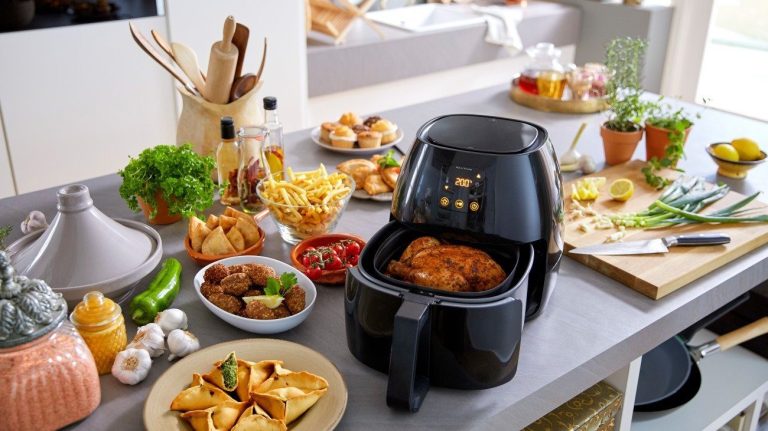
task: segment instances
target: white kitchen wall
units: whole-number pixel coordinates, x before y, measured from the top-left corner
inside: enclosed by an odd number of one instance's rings
[[[146,56],[134,42],[130,35],[127,21],[112,22],[6,33],[0,35],[0,102],[11,161],[13,165],[18,194],[116,172],[128,162],[128,155],[138,154],[142,149],[159,144],[175,142],[175,115],[172,85],[167,73]],[[165,20],[162,16],[134,20],[146,35],[152,27],[165,34]],[[0,154],[0,171],[5,169]],[[0,172],[0,180],[5,185],[4,174]]]
[[[206,69],[211,46],[214,41],[221,40],[223,23],[228,15],[233,15],[235,19],[249,27],[250,37],[243,71],[256,73],[260,64],[264,37],[268,37],[268,54],[263,76],[264,84],[260,92],[262,96],[274,96],[278,98],[278,110],[286,131],[302,128],[306,114],[307,90],[306,45],[305,29],[304,0],[166,0],[166,10],[171,41],[184,43],[197,53],[201,68]]]
[[[5,134],[2,122],[2,118],[0,118],[0,198],[8,197],[15,195],[15,186],[13,182],[12,170],[8,155],[8,151],[5,139]],[[2,111],[2,107],[0,105],[0,112]]]

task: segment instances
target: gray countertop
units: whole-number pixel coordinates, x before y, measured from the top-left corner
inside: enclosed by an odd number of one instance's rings
[[[323,353],[340,369],[349,390],[349,403],[339,429],[395,430],[438,428],[446,430],[519,429],[618,369],[740,294],[768,279],[768,249],[765,245],[656,302],[568,258],[564,258],[553,299],[543,315],[525,325],[517,374],[511,382],[496,388],[479,391],[466,391],[432,388],[419,414],[411,414],[390,410],[385,403],[386,376],[361,364],[348,351],[345,338],[342,288],[319,286],[316,307],[303,325],[276,337],[298,342]],[[412,139],[419,125],[439,114],[464,112],[515,117],[538,123],[547,128],[559,153],[565,150],[582,120],[589,124],[579,149],[602,160],[599,126],[605,115],[572,116],[537,112],[514,104],[507,96],[507,88],[500,86],[383,113],[405,131],[405,143]],[[101,405],[90,417],[70,429],[89,430],[99,429],[128,430],[141,429],[143,401],[154,382],[170,365],[162,358],[156,360],[147,380],[135,386],[124,386],[108,375],[101,377],[102,397]],[[199,268],[187,257],[181,241],[186,225],[178,223],[157,228],[164,240],[165,256],[178,258],[184,265],[183,288],[174,305],[190,314],[190,330],[199,336],[203,347],[223,341],[254,337],[222,322],[197,301],[191,281]],[[706,143],[742,136],[768,137],[768,124],[710,109],[703,112],[689,138],[684,169],[713,181],[726,180],[715,176],[715,165],[703,151]],[[388,218],[388,204],[353,199],[336,230],[356,233],[368,239]],[[0,225],[18,224],[31,209],[42,209],[50,219],[55,211],[55,194],[53,189],[0,200]],[[311,168],[322,162],[331,167],[344,159],[311,143],[307,130],[286,135],[288,164],[297,168]],[[109,215],[142,221],[142,215],[131,213],[118,195],[119,177],[113,175],[87,181],[96,206]],[[289,262],[290,246],[281,241],[271,220],[263,223],[267,238],[263,255]],[[737,191],[768,190],[768,168],[764,165],[752,171],[747,181],[729,181]],[[637,158],[644,156],[642,143],[636,153]],[[11,241],[21,235],[16,228]],[[129,322],[130,336],[136,328]],[[694,113],[697,108],[685,105]]]
[[[308,92],[310,97],[318,96],[356,88],[450,69],[509,57],[507,49],[485,42],[486,24],[478,24],[457,28],[418,33],[409,32],[381,24],[377,25],[385,34],[384,40],[362,20],[358,19],[353,22],[345,43],[337,46],[310,39],[307,46],[308,66]],[[581,24],[580,11],[576,7],[552,3],[533,1],[523,10],[523,19],[518,26],[523,45],[527,47],[539,42],[551,42],[558,46],[574,44],[578,41]]]

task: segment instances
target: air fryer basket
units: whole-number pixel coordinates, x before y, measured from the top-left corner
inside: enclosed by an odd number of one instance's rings
[[[388,263],[394,259],[399,259],[406,247],[414,240],[426,234],[403,226],[383,239],[381,243],[374,246],[375,253],[373,257],[373,275],[378,279],[388,284],[397,286],[410,291],[420,291],[424,293],[450,297],[467,298],[489,297],[495,296],[508,290],[517,284],[515,273],[520,257],[519,247],[512,245],[504,247],[459,241],[452,239],[450,244],[464,245],[480,249],[487,253],[503,268],[507,275],[504,281],[491,289],[479,292],[454,292],[421,286],[389,276],[385,273]],[[438,235],[431,235],[440,238]]]

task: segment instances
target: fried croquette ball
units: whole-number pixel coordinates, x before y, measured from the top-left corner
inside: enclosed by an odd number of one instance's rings
[[[278,278],[278,274],[276,272],[273,268],[266,265],[260,264],[245,264],[244,272],[249,275],[253,284],[260,286],[265,286],[268,278]]]
[[[213,294],[220,293],[224,293],[222,288],[220,284],[214,284],[206,281],[202,283],[200,290],[202,295],[207,298]]]
[[[305,291],[301,287],[297,286],[293,286],[284,296],[283,304],[287,306],[291,314],[296,314],[302,311],[305,307]]]
[[[250,288],[251,280],[247,274],[243,273],[235,273],[229,275],[223,279],[222,279],[220,283],[224,293],[236,296],[241,296]]]
[[[262,290],[258,289],[250,289],[243,293],[242,297],[259,296],[264,295],[264,293]]]
[[[206,270],[204,274],[204,280],[211,283],[216,284],[220,283],[222,279],[223,279],[229,275],[229,271],[225,265],[218,263],[213,265]]]
[[[276,319],[277,317],[274,311],[259,301],[252,301],[248,303],[242,313],[243,316],[251,319],[268,320]]]
[[[275,318],[283,318],[288,317],[292,314],[291,313],[284,303],[273,309],[272,310],[275,316]]]
[[[239,314],[242,308],[242,301],[238,298],[234,296],[224,293],[216,293],[211,295],[208,299],[213,304],[227,312],[234,314]]]

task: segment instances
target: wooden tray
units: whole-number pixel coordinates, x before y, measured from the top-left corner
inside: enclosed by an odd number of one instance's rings
[[[522,90],[513,82],[509,93],[512,100],[519,104],[539,111],[572,114],[586,114],[599,112],[608,108],[607,102],[603,99],[571,100],[561,100],[544,97],[532,94]]]
[[[565,236],[565,253],[573,259],[612,278],[653,299],[658,299],[757,248],[768,243],[768,224],[723,225],[719,224],[683,226],[672,228],[645,231],[628,229],[624,241],[657,238],[674,234],[706,232],[723,232],[731,237],[731,244],[716,246],[688,247],[672,247],[668,253],[631,256],[606,256],[572,255],[567,252],[576,247],[602,243],[614,230],[594,230],[589,233],[583,233],[578,228],[578,224],[589,219],[582,218],[574,220],[566,219]],[[647,186],[640,170],[646,162],[635,160],[622,165],[614,166],[592,175],[607,177],[606,185],[601,188],[601,195],[591,206],[600,213],[608,213],[641,211],[657,199],[661,192]],[[608,185],[617,178],[627,178],[635,182],[634,196],[625,203],[612,201],[608,195]],[[708,212],[731,205],[745,196],[732,191],[727,195],[704,211]],[[571,181],[563,186],[566,194],[566,207],[570,208]],[[748,207],[763,208],[763,213],[768,213],[768,207],[764,202],[753,201]]]

